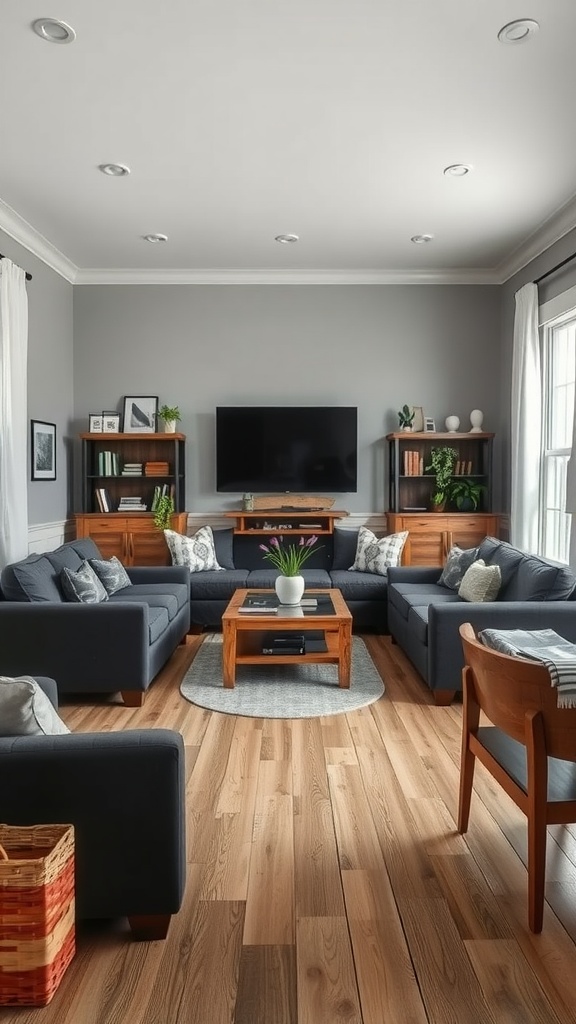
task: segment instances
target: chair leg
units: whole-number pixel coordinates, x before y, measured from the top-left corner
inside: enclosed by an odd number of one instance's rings
[[[528,916],[530,930],[535,933],[542,932],[545,889],[547,826],[547,812],[548,767],[542,718],[541,714],[533,710],[526,713],[526,744],[528,787],[528,808],[527,812],[528,832]]]
[[[458,821],[458,833],[465,833],[468,827],[476,757],[470,748],[470,736],[475,734],[478,728],[480,713],[480,709],[475,699],[471,673],[469,667],[465,666],[462,673],[463,687],[462,731]]]
[[[164,915],[133,915],[128,917],[133,939],[136,941],[150,941],[161,940],[166,938],[171,918],[170,914]]]
[[[475,766],[475,756],[467,746],[462,752],[461,760],[460,777],[459,799],[457,828],[459,833],[463,834],[467,831],[468,827]]]

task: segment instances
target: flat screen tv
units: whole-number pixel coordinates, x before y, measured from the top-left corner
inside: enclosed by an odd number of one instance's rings
[[[236,492],[265,493],[269,492],[304,493],[357,492],[357,407],[327,406],[323,407],[216,407],[216,471],[218,492]]]

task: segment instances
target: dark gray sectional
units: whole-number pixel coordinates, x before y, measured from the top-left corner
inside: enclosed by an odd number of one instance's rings
[[[462,687],[463,654],[458,626],[469,621],[475,628],[520,629],[551,628],[572,642],[576,642],[576,577],[571,569],[523,552],[506,542],[487,536],[480,545],[477,556],[487,564],[500,566],[502,582],[497,600],[485,603],[470,603],[461,599],[457,592],[438,583],[441,571],[438,567],[395,567],[388,570],[388,624],[393,638],[402,648],[432,690],[438,703],[448,703]]]
[[[102,603],[88,604],[67,601],[60,585],[60,576],[64,566],[76,572],[84,559],[102,559],[99,549],[89,537],[66,543],[55,550],[32,555],[3,569],[0,579],[0,630],[1,672],[6,675],[45,675],[56,679],[60,693],[108,693],[121,691],[127,703],[141,704],[142,694],[188,632],[190,621],[190,573],[180,566],[127,567],[131,583]]]
[[[306,564],[302,572],[308,589],[320,589],[339,588],[353,616],[353,628],[357,631],[387,633],[387,577],[375,574],[353,571],[349,568],[354,562],[359,530],[335,528],[333,535],[320,536],[321,546]],[[234,534],[232,529],[214,529],[213,534],[217,560],[225,571],[194,572],[190,575],[191,595],[191,625],[197,629],[220,629],[223,612],[237,588],[273,588],[277,573],[264,559],[258,543],[263,540]]]

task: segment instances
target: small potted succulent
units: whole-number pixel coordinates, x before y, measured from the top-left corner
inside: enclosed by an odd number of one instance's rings
[[[406,404],[404,404],[401,410],[398,411],[399,423],[401,429],[407,432],[412,431],[412,426],[415,415],[415,411]]]
[[[454,448],[446,446],[444,447],[432,447],[430,454],[430,464],[425,467],[425,471],[433,473],[435,477],[435,485],[432,497],[432,511],[443,511],[448,501],[452,496],[453,488],[452,477],[457,456],[457,452]]]
[[[164,422],[164,428],[165,432],[175,432],[177,423],[181,418],[180,410],[178,406],[171,407],[165,404],[159,409],[158,415]]]

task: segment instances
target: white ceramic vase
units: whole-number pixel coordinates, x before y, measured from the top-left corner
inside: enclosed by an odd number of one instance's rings
[[[305,587],[305,581],[302,575],[288,576],[279,575],[275,581],[275,590],[278,598],[281,604],[291,606],[298,605],[303,595]]]
[[[446,430],[451,433],[457,432],[460,425],[460,421],[458,417],[454,415],[451,415],[446,418],[445,422]]]
[[[470,432],[481,432],[484,415],[481,410],[475,409],[470,414],[471,427]]]
[[[168,433],[172,433],[176,432],[176,427],[177,421],[173,420],[165,420],[164,423],[164,432]]]

